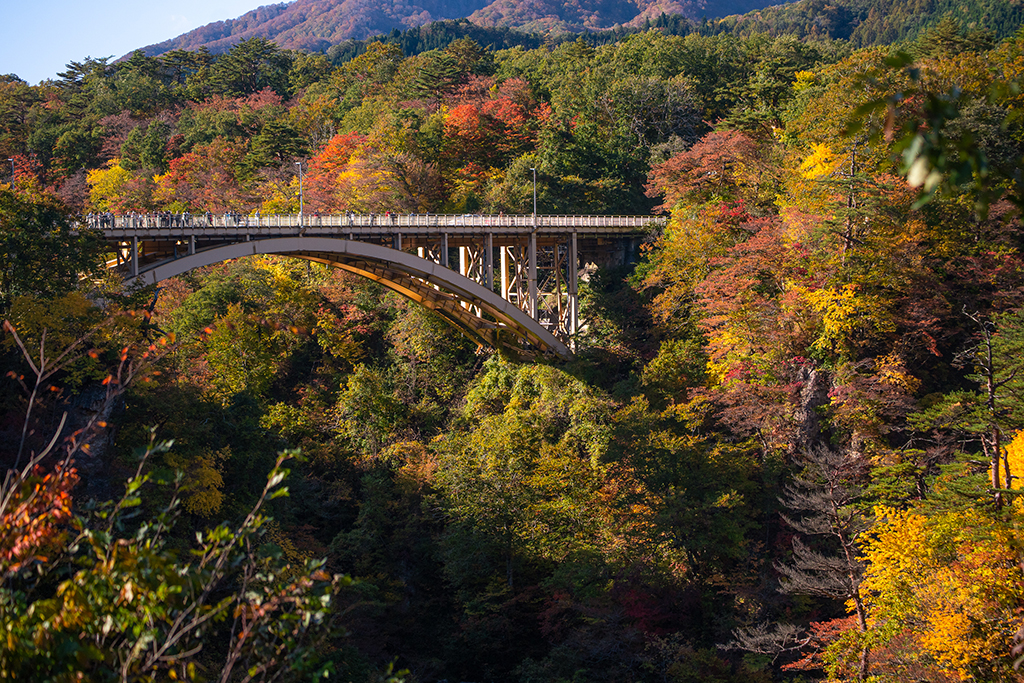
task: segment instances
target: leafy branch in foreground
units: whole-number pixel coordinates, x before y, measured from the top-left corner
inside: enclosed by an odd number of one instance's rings
[[[172,446],[170,442],[151,442],[120,500],[99,505],[70,522],[75,535],[67,542],[65,560],[49,567],[50,572],[65,577],[55,587],[36,581],[26,572],[4,567],[10,579],[0,592],[0,611],[8,628],[8,638],[0,648],[0,679],[29,680],[70,680],[82,674],[98,680],[147,681],[173,677],[191,681],[215,659],[223,659],[217,679],[227,682],[236,668],[244,667],[243,681],[274,681],[291,674],[324,674],[332,664],[323,660],[317,647],[340,630],[332,609],[332,595],[348,580],[325,573],[322,561],[308,561],[300,568],[283,562],[279,550],[257,547],[267,518],[260,512],[266,501],[288,493],[281,483],[289,471],[282,464],[298,454],[286,451],[278,459],[257,502],[239,525],[222,524],[196,536],[197,547],[180,554],[169,537],[179,511],[177,494],[155,517],[140,522],[134,518],[151,475],[141,472],[147,458]]]
[[[152,516],[142,515],[143,492],[157,481],[144,469],[150,457],[171,448],[173,443],[150,440],[120,500],[73,508],[71,494],[77,478],[73,465],[101,424],[94,420],[61,443],[62,455],[48,473],[43,461],[56,452],[67,415],[47,447],[31,454],[26,466],[9,470],[0,486],[0,618],[6,634],[0,645],[0,680],[66,681],[81,680],[157,681],[165,679],[267,681],[325,676],[334,667],[323,645],[342,632],[332,597],[349,579],[325,572],[323,559],[294,566],[284,561],[280,549],[260,542],[268,519],[262,511],[268,501],[287,495],[285,462],[300,455],[289,450],[280,454],[255,505],[237,526],[226,523],[196,535],[194,547],[185,549],[171,534],[179,514],[180,474],[165,507]],[[30,419],[39,391],[72,351],[71,347],[47,362],[44,341],[39,359],[33,359],[11,323],[5,325],[37,376],[25,419]],[[153,344],[134,361],[127,348],[122,351],[118,368],[103,381],[110,401],[145,367],[145,361],[159,350]]]
[[[884,71],[905,73],[909,85],[868,102],[853,112],[846,133],[853,134],[864,130],[876,141],[894,142],[894,150],[900,156],[900,172],[919,193],[916,209],[940,196],[950,196],[969,190],[973,195],[977,214],[984,219],[993,203],[1005,195],[1019,210],[1024,208],[1024,197],[1018,184],[1020,179],[1020,157],[1016,154],[1009,163],[990,158],[989,145],[980,131],[994,126],[1004,132],[1016,114],[1000,105],[1009,97],[1021,93],[1021,83],[1017,80],[995,79],[990,89],[980,97],[957,86],[935,85],[925,69],[908,54],[900,52],[886,60],[884,69],[864,76],[861,81],[867,86],[884,79]],[[984,121],[973,120],[975,116],[984,116]]]

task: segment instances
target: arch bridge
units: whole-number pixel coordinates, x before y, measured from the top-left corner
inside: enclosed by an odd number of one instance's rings
[[[645,216],[614,216],[378,214],[240,216],[235,214],[137,214],[88,216],[88,226],[102,232],[117,254],[109,265],[125,273],[126,283],[155,284],[198,267],[248,255],[281,254],[326,264],[371,279],[436,312],[479,344],[505,349],[523,357],[572,357],[579,325],[578,273],[585,264],[620,265],[631,259],[642,239],[663,224],[664,218]]]

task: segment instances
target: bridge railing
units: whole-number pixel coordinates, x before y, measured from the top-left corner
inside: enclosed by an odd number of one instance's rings
[[[196,229],[295,228],[417,228],[469,227],[478,228],[531,228],[535,225],[539,228],[627,228],[642,229],[665,222],[663,217],[649,216],[562,215],[502,214],[397,214],[320,214],[316,213],[259,215],[196,213],[157,213],[143,214],[132,213],[128,214],[94,214],[86,217],[87,227],[95,229],[117,229],[121,230],[175,228]]]

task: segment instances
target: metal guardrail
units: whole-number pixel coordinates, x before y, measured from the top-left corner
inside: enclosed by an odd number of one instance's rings
[[[106,215],[89,215],[85,224],[91,229],[125,231],[182,229],[192,231],[201,231],[214,229],[243,232],[252,229],[262,230],[278,228],[305,230],[315,233],[317,228],[333,228],[332,232],[393,232],[399,229],[411,232],[442,232],[446,228],[471,228],[497,232],[504,230],[515,232],[530,232],[535,228],[548,232],[596,229],[597,232],[641,232],[648,228],[665,224],[665,218],[652,216],[550,215],[456,214],[288,214],[262,215],[167,213]]]

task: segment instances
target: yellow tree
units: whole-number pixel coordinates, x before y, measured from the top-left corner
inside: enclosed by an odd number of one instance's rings
[[[868,638],[874,649],[873,672],[879,681],[932,680],[1021,680],[1012,667],[1011,644],[1017,627],[1019,605],[1024,601],[1024,585],[1018,549],[1024,540],[1019,529],[969,509],[926,516],[917,512],[878,507],[875,512],[877,520],[864,545],[864,559],[867,564],[862,588],[868,615]],[[833,649],[833,673],[840,671],[844,665],[841,646]]]
[[[94,210],[103,212],[108,211],[119,213],[130,211],[145,211],[152,208],[152,195],[155,186],[151,178],[136,175],[121,166],[119,159],[111,159],[104,168],[91,170],[87,174],[87,182],[90,187],[89,196],[90,204]]]

